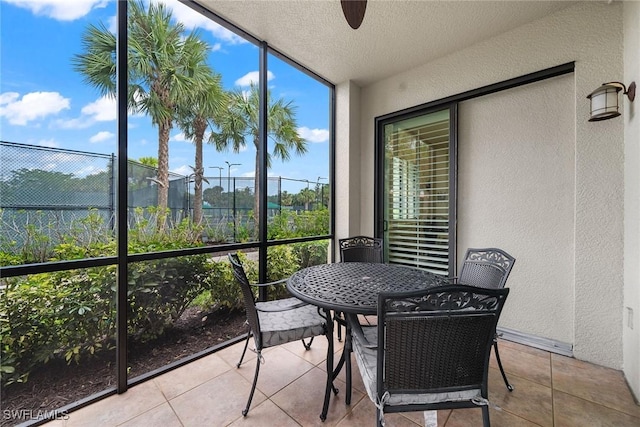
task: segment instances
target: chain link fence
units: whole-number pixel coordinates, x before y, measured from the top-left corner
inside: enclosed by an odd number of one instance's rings
[[[58,231],[66,228],[72,222],[86,217],[90,211],[98,212],[113,229],[115,223],[117,160],[116,156],[0,141],[0,212],[2,223],[2,239],[14,240],[20,234],[15,232],[35,224],[55,224]],[[128,198],[130,210],[139,207],[145,208],[157,205],[157,184],[152,180],[157,174],[156,169],[131,160],[128,163]],[[185,181],[186,177],[170,172],[168,206],[174,219],[180,219],[188,208]],[[55,238],[53,229],[50,238]]]
[[[0,236],[4,241],[15,239],[16,232],[40,220],[39,229],[47,229],[41,224],[55,224],[57,230],[63,230],[73,221],[86,217],[90,210],[99,213],[111,228],[115,225],[117,161],[116,156],[0,141],[0,221],[3,225]],[[214,241],[238,240],[238,229],[250,235],[255,229],[254,213],[256,197],[254,177],[223,177],[221,170],[219,175],[205,177],[203,181],[203,219],[209,234],[204,239]],[[310,211],[329,204],[328,185],[320,182],[323,178],[318,177],[315,181],[275,177],[269,177],[267,185],[267,216],[271,217],[285,210],[295,212]],[[128,160],[128,210],[157,206],[157,168]],[[194,203],[194,175],[184,176],[170,172],[168,202],[173,222],[192,216]],[[50,238],[56,239],[52,230]]]

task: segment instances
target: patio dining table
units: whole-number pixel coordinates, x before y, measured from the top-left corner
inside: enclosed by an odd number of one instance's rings
[[[318,306],[324,311],[330,336],[333,332],[334,313],[339,312],[367,315],[376,315],[378,295],[382,292],[407,291],[448,284],[445,277],[420,269],[395,264],[348,262],[317,265],[303,269],[293,274],[287,281],[287,288],[292,295],[305,302]],[[335,370],[333,366],[333,340],[329,340],[329,347],[327,351],[327,380],[323,407],[320,418],[326,421],[331,391],[338,392],[334,385],[334,381],[344,364],[346,372],[346,385],[345,402],[350,405],[351,393],[351,363],[350,358],[351,350],[350,327],[348,323],[344,349]]]

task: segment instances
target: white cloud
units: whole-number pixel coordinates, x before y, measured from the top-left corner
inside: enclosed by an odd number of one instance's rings
[[[108,0],[4,0],[7,2],[19,7],[30,10],[34,15],[45,16],[56,20],[65,21],[72,21],[80,18],[88,14],[92,9],[99,8],[103,8],[108,4]]]
[[[175,169],[172,169],[170,172],[185,176],[187,176],[193,173],[193,169],[188,165],[183,165]]]
[[[186,138],[185,134],[182,132],[169,137],[171,138],[168,140],[171,142],[186,142],[190,144],[194,143],[194,141]],[[211,135],[211,132],[205,132],[203,136],[203,143],[206,143],[209,139]]]
[[[88,104],[81,109],[81,113],[84,115],[89,116],[94,120],[98,122],[111,121],[115,121],[117,118],[117,107],[115,98],[104,96],[93,102]]]
[[[238,44],[247,43],[247,41],[234,33],[226,29],[207,17],[180,2],[176,0],[164,0],[163,2],[170,8],[173,10],[173,17],[178,21],[182,22],[187,29],[201,28],[203,30],[211,32],[214,37],[230,44]]]
[[[106,131],[101,131],[89,138],[89,142],[92,143],[97,143],[112,139],[115,135],[114,133]]]
[[[65,98],[57,92],[33,92],[26,94],[20,99],[20,94],[13,92],[7,92],[0,95],[0,117],[6,117],[12,125],[25,125],[30,121],[56,114],[63,110],[70,108],[70,102],[69,98]]]
[[[90,165],[85,167],[84,167],[74,171],[74,176],[79,177],[85,177],[91,175],[97,174],[105,171],[106,170],[95,165]]]
[[[19,93],[13,92],[6,92],[0,94],[0,105],[8,104],[12,103],[20,97]]]
[[[47,159],[37,159],[32,166],[35,168],[49,171],[60,170],[70,170],[71,168],[85,163],[86,159],[83,155],[61,152],[54,152],[45,157]]]
[[[63,129],[82,129],[87,128],[99,122],[109,122],[117,120],[117,107],[115,97],[104,96],[84,106],[81,110],[81,115],[76,118],[56,121],[57,126]],[[129,118],[138,117],[143,115],[139,113],[135,114],[130,111]],[[136,127],[129,122],[129,128]]]
[[[235,81],[235,85],[243,87],[249,86],[252,84],[258,84],[259,80],[259,71],[253,71],[246,74],[240,78]],[[271,71],[267,71],[267,80],[269,81],[275,78],[275,75]]]
[[[183,132],[170,137],[170,142],[186,142],[184,141],[191,142],[187,140]]]
[[[307,127],[301,127],[297,129],[298,134],[303,138],[308,141],[315,143],[327,142],[329,139],[329,131],[325,129],[311,129]]]
[[[108,31],[112,33],[112,34],[116,34],[117,32],[117,15],[114,15],[107,20],[107,24],[106,24]]]
[[[56,126],[62,129],[84,129],[89,127],[95,123],[84,115],[79,118],[69,119],[62,120],[62,119],[55,121]]]

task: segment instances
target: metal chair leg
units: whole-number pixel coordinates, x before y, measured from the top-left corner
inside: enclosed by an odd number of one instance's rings
[[[498,348],[497,339],[494,339],[493,345],[498,365],[499,368],[505,384],[507,388],[510,392],[514,389],[512,385],[510,384],[508,380],[505,372],[503,368],[499,354]]]
[[[489,406],[487,405],[483,405],[482,407],[483,427],[490,427],[489,408]]]
[[[238,369],[241,365],[245,355],[246,351],[248,347],[249,340],[251,336],[251,332],[249,331],[247,334],[247,339],[246,339],[244,348],[240,359],[238,363],[237,362],[237,367]]]
[[[261,361],[262,356],[261,355],[261,351],[258,351],[256,355],[257,362],[256,363],[256,369],[254,377],[250,394],[245,408],[242,412],[242,416],[246,417],[250,407],[257,383]]]
[[[308,343],[305,343],[304,339],[301,340],[306,350],[310,350],[311,345],[313,341],[314,337],[311,337]]]

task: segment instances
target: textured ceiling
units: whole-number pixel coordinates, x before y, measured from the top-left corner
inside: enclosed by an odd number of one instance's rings
[[[570,1],[497,1],[369,0],[364,20],[359,29],[351,29],[343,16],[339,0],[197,0],[201,5],[300,63],[335,84],[350,80],[363,86],[441,57],[568,7],[575,3]]]

